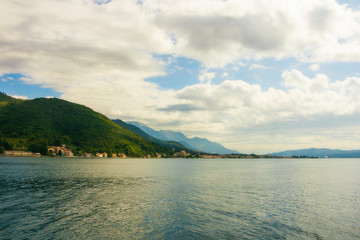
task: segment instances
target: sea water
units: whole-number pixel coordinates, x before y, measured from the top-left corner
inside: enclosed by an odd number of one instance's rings
[[[99,159],[59,158],[11,158],[1,157],[0,162],[0,239],[360,239],[360,159],[165,159]]]

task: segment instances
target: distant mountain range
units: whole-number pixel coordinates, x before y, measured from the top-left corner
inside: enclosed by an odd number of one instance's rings
[[[115,123],[123,128],[124,128],[134,133],[135,133],[148,140],[159,144],[160,145],[166,147],[170,147],[175,149],[176,150],[185,150],[188,152],[195,153],[199,152],[192,149],[188,148],[181,144],[175,141],[162,140],[154,137],[150,135],[138,127],[132,124],[129,124],[119,119],[114,119],[116,120],[111,120]]]
[[[289,156],[287,157],[296,156],[300,156],[317,157],[322,158],[326,157],[331,158],[360,158],[360,150],[347,150],[349,151],[343,150],[338,150],[322,148],[309,148],[311,149],[291,150],[274,153],[269,154],[269,155],[278,156],[285,156],[283,157]]]
[[[168,130],[161,130],[157,131],[143,124],[138,122],[131,121],[126,123],[135,126],[139,128],[146,133],[155,138],[166,141],[175,141],[181,144],[186,147],[197,151],[209,153],[226,154],[231,154],[233,153],[238,154],[239,152],[235,150],[228,149],[218,143],[210,141],[204,138],[195,137],[191,138],[186,137],[182,132],[176,132]]]

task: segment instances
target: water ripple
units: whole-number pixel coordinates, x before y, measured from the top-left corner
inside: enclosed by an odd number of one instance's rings
[[[328,163],[334,166],[325,171],[319,162],[299,161],[288,162],[272,160],[270,165],[268,161],[218,160],[207,161],[199,160],[186,161],[182,160],[144,160],[140,159],[118,160],[76,160],[0,159],[0,239],[340,239],[360,239],[359,223],[360,185],[360,177],[355,169],[359,169],[359,161],[348,161],[353,167],[344,166],[342,161]],[[334,179],[341,172],[346,175]]]

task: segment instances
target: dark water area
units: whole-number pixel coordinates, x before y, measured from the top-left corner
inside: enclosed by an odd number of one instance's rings
[[[212,160],[198,159],[118,159],[10,158],[2,157],[0,161],[0,239],[360,239],[360,159],[216,159]]]

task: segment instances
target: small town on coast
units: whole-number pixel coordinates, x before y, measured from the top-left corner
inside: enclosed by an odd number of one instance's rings
[[[15,157],[54,157],[77,158],[131,158],[135,157],[129,157],[122,153],[112,153],[110,154],[106,152],[98,153],[83,153],[79,155],[74,154],[71,149],[66,148],[66,144],[61,146],[48,146],[48,152],[46,156],[42,155],[39,153],[34,153],[30,151],[25,151],[5,150],[3,154],[0,154],[0,156]],[[171,156],[167,156],[166,154],[155,153],[157,154],[154,156],[148,155],[142,158],[202,158],[207,159],[230,158],[242,158],[246,159],[261,158],[304,158],[307,156],[301,156],[283,157],[268,155],[246,154],[218,154],[200,153],[192,154],[194,153],[189,153],[184,150],[176,152]]]

